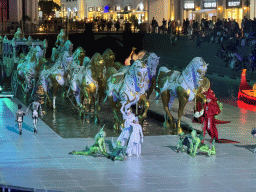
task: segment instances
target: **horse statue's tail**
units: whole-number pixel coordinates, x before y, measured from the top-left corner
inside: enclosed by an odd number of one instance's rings
[[[106,76],[106,88],[107,86],[106,91],[106,96],[103,102],[104,103],[105,103],[108,97],[109,91],[110,93],[109,87],[109,83],[113,82],[112,81],[108,81],[109,78],[113,75],[117,73],[117,70],[113,67],[111,67],[107,69]]]
[[[160,67],[160,69],[159,69],[156,81],[156,86],[155,90],[157,91],[157,95],[155,100],[158,100],[161,94],[161,93],[165,91],[167,87],[164,87],[167,80],[168,82],[168,77],[172,75],[174,71],[172,71],[165,67]]]

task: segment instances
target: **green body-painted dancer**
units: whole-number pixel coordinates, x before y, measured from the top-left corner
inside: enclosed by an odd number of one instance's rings
[[[125,160],[125,154],[126,148],[121,145],[121,141],[120,140],[116,141],[116,145],[113,141],[113,137],[112,139],[112,146],[114,147],[114,151],[111,152],[111,154],[109,154],[108,158],[112,160],[113,161],[117,160],[121,161]]]
[[[69,154],[74,155],[91,155],[99,153],[104,155],[104,156],[108,157],[108,155],[106,151],[106,147],[105,140],[104,140],[106,136],[105,130],[104,132],[103,130],[104,126],[103,126],[99,133],[96,134],[95,138],[94,138],[96,142],[88,149],[90,150],[79,151],[75,151],[75,150],[69,153]]]
[[[208,156],[215,155],[216,155],[215,145],[215,139],[212,144],[212,148],[209,147],[209,145],[205,144],[202,143],[202,136],[197,136],[196,132],[197,131],[193,130],[190,135],[185,136],[183,132],[182,134],[181,132],[179,142],[177,146],[177,152],[181,151],[185,151],[184,146],[184,145],[187,146],[187,151],[191,156],[195,157],[197,150],[204,152],[208,154]]]

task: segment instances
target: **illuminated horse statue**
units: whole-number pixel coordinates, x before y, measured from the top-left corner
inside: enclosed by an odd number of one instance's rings
[[[70,83],[70,88],[73,92],[78,106],[80,107],[81,111],[86,108],[89,112],[91,107],[93,104],[94,106],[94,111],[95,123],[99,123],[98,112],[99,105],[99,101],[103,96],[101,92],[99,90],[100,87],[102,87],[101,83],[105,81],[106,68],[105,67],[104,61],[102,57],[99,53],[95,53],[87,65],[85,64],[89,61],[87,57],[84,58],[84,62],[85,66],[80,67],[76,74],[73,74]],[[87,101],[87,105],[86,107],[83,102],[85,98]]]
[[[43,48],[42,50],[40,46],[36,46],[35,48],[31,47],[29,52],[25,57],[22,53],[21,56],[21,57],[17,65],[18,78],[19,82],[22,86],[23,89],[25,93],[28,93],[34,86],[35,88],[35,84],[37,81],[39,76],[39,72],[41,65],[47,61],[44,57],[44,53]]]
[[[68,84],[68,78],[70,70],[69,69],[73,59],[72,57],[72,53],[73,45],[69,40],[67,40],[64,45],[61,53],[55,63],[53,63],[46,65],[41,66],[41,71],[39,79],[39,83],[41,84],[43,88],[48,101],[51,105],[52,102],[50,98],[49,99],[48,91],[50,87],[53,87],[53,106],[54,110],[56,108],[55,103],[56,98],[58,89],[66,84]]]
[[[165,67],[161,67],[159,70],[156,82],[157,90],[159,93],[159,97],[161,94],[164,109],[167,114],[165,120],[164,127],[170,127],[174,128],[174,119],[170,112],[170,109],[173,103],[174,98],[178,97],[179,102],[178,117],[177,129],[178,133],[182,132],[180,125],[181,117],[183,114],[184,109],[188,101],[192,101],[195,97],[196,91],[200,86],[206,73],[208,64],[206,64],[203,58],[199,57],[195,57],[189,64],[182,72],[171,70],[169,70]]]
[[[149,111],[150,104],[148,100],[155,87],[156,83],[156,70],[159,64],[159,61],[160,57],[159,57],[154,53],[146,53],[142,59],[146,64],[147,66],[148,73],[147,80],[148,84],[148,88],[144,94],[140,96],[140,99],[138,103],[140,109],[142,106],[143,110],[142,115],[139,115],[140,124],[142,125],[147,115],[148,109]]]
[[[107,87],[106,89],[107,97],[112,107],[114,114],[115,122],[114,129],[118,129],[122,123],[124,122],[120,120],[118,110],[119,112],[122,104],[124,108],[124,112],[139,101],[141,95],[145,94],[145,93],[148,88],[148,82],[149,84],[148,75],[148,70],[146,64],[140,60],[136,60],[133,64],[129,69],[127,73],[118,72],[113,68],[109,68],[107,72],[107,77],[109,77],[107,81]]]

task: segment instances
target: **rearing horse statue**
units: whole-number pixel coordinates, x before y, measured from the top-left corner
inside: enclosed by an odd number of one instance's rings
[[[52,105],[54,109],[56,108],[55,103],[56,98],[58,89],[66,84],[68,84],[69,80],[68,79],[70,71],[69,69],[73,59],[72,55],[73,45],[69,40],[67,40],[64,45],[62,51],[60,55],[55,63],[51,63],[47,65],[43,65],[42,64],[40,72],[41,71],[39,79],[39,83],[41,84],[43,88],[48,101],[51,105],[51,103],[54,105]],[[53,87],[53,104],[50,98],[49,99],[48,91],[50,87]]]
[[[161,95],[162,100],[164,109],[166,112],[164,127],[170,127],[174,128],[174,119],[170,112],[170,109],[174,101],[174,98],[178,97],[179,103],[178,116],[177,131],[179,135],[182,131],[180,124],[182,115],[187,102],[192,101],[195,97],[197,90],[202,84],[203,78],[206,73],[208,64],[206,64],[203,58],[199,57],[195,57],[183,71],[181,72],[173,70],[169,70],[165,67],[161,67],[159,70],[156,82],[157,84],[157,91],[159,92],[159,96],[156,99]]]
[[[115,123],[114,128],[118,130],[121,125],[123,124],[123,120],[120,120],[119,115],[121,104],[124,108],[124,112],[139,101],[141,95],[145,94],[146,90],[148,89],[148,85],[149,81],[147,77],[148,77],[148,70],[146,64],[140,60],[136,60],[133,65],[129,67],[128,73],[118,72],[113,68],[109,68],[107,72],[107,87],[106,89],[107,97],[112,107],[114,113]]]
[[[39,71],[42,64],[47,62],[47,61],[44,57],[44,52],[39,45],[34,48],[35,47],[31,47],[29,53],[25,56],[24,57],[22,53],[21,56],[21,57],[17,65],[18,79],[20,84],[21,84],[23,89],[25,93],[28,93],[34,86],[35,88],[35,83],[37,82],[39,75]]]
[[[73,92],[77,103],[81,110],[87,109],[85,110],[90,111],[92,105],[94,105],[94,111],[95,123],[99,123],[98,113],[99,105],[99,101],[101,97],[103,97],[102,93],[98,90],[102,87],[101,83],[105,81],[106,68],[105,67],[104,61],[102,57],[99,53],[95,53],[88,64],[85,66],[80,67],[79,71],[75,74],[71,80],[70,84],[70,88]],[[87,103],[86,107],[83,102],[86,98]]]

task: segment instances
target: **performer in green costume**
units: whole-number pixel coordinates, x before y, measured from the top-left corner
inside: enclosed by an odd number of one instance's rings
[[[104,156],[108,157],[108,155],[106,151],[106,147],[105,140],[104,140],[106,136],[105,130],[104,132],[103,130],[104,126],[103,126],[99,133],[97,133],[94,139],[96,141],[89,149],[89,150],[80,151],[76,151],[74,150],[68,154],[75,155],[91,155],[99,153],[104,155]]]
[[[212,150],[209,146],[209,145],[202,143],[203,137],[202,135],[198,136],[197,135],[195,130],[192,130],[191,134],[186,136],[184,136],[184,133],[182,133],[180,134],[180,138],[179,142],[177,146],[177,152],[179,152],[179,150],[184,151],[185,151],[184,146],[184,145],[187,146],[187,151],[191,156],[195,157],[197,150],[207,153],[208,156],[214,155],[216,154],[215,145],[215,140],[213,140],[212,145]]]
[[[114,151],[110,154],[109,154],[108,158],[112,160],[112,161],[117,160],[121,161],[125,160],[125,155],[126,147],[123,147],[121,142],[120,140],[116,141],[116,145],[113,141],[113,137],[112,140],[112,145],[114,149]]]

